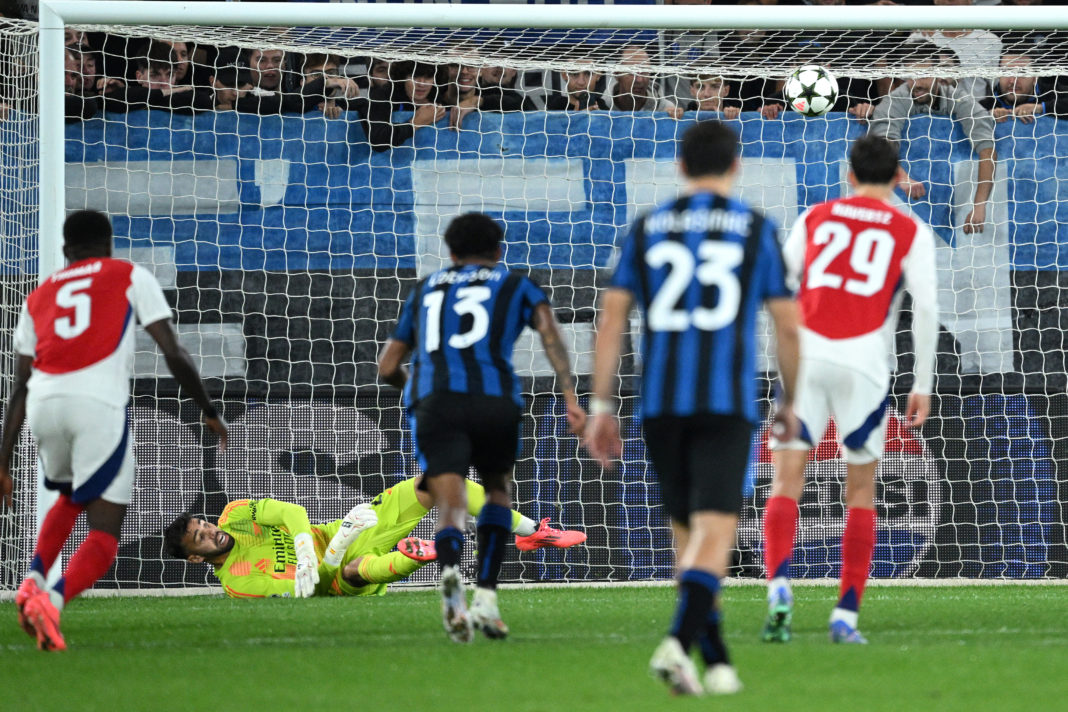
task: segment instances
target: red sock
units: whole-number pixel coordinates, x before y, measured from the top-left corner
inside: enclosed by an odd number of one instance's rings
[[[777,577],[789,577],[789,573],[798,519],[798,503],[789,497],[777,496],[768,499],[766,506],[764,520],[764,540],[766,573],[768,580]]]
[[[874,509],[849,508],[841,546],[842,560],[839,608],[858,612],[871,564],[875,542],[876,514]]]
[[[30,569],[44,577],[55,562],[70,535],[79,514],[84,509],[83,505],[73,502],[69,495],[61,495],[49,510],[42,523]]]
[[[114,535],[98,530],[90,530],[86,539],[72,557],[63,578],[56,584],[55,589],[63,595],[66,603],[91,586],[108,571],[117,554],[119,540]]]

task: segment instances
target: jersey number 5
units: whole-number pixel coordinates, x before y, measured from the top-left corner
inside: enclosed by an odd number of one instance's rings
[[[699,265],[690,249],[676,241],[662,241],[647,250],[645,257],[647,265],[655,270],[669,265],[669,271],[647,310],[648,327],[654,331],[685,331],[691,326],[703,331],[715,331],[732,323],[737,315],[741,297],[740,283],[734,271],[743,261],[744,253],[742,246],[735,243],[707,240],[699,244],[697,256],[701,261]],[[695,277],[701,286],[715,286],[718,290],[717,304],[713,307],[697,306],[689,310],[677,308]]]
[[[462,287],[456,291],[457,300],[453,306],[455,313],[461,317],[468,314],[472,315],[472,322],[468,331],[456,333],[449,337],[448,344],[451,348],[458,349],[468,348],[485,337],[489,327],[489,315],[484,304],[492,295],[492,290],[485,286]],[[422,297],[427,311],[425,348],[428,353],[436,351],[441,347],[441,313],[446,291],[434,291]]]
[[[846,224],[830,221],[820,224],[813,233],[812,240],[816,246],[826,245],[812,261],[807,272],[807,287],[812,289],[822,287],[838,289],[864,297],[876,295],[884,287],[894,248],[894,238],[888,231],[876,228],[868,228],[855,235]],[[851,245],[849,264],[853,271],[863,276],[863,279],[847,278],[827,271],[831,263]]]
[[[90,288],[93,278],[85,278],[66,283],[56,292],[56,306],[62,309],[74,309],[73,317],[66,316],[55,319],[54,324],[54,330],[57,336],[67,340],[76,338],[89,328],[91,315],[91,302],[89,294],[84,292]]]

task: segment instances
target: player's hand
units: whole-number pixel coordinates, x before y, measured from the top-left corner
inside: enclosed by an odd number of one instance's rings
[[[585,410],[576,403],[568,403],[566,407],[566,414],[570,432],[577,437],[581,438],[585,430],[587,422],[587,415]]]
[[[343,519],[341,529],[356,534],[376,525],[378,522],[378,515],[370,503],[364,503],[354,506]]]
[[[930,395],[918,393],[913,392],[909,394],[905,416],[907,428],[918,428],[923,425],[930,412]]]
[[[319,583],[318,563],[314,548],[313,539],[309,533],[301,533],[294,536],[294,543],[297,559],[297,567],[294,581],[295,587],[294,593],[296,598],[305,598],[313,596],[315,592],[315,586]]]
[[[219,450],[225,452],[227,446],[228,436],[228,425],[220,413],[214,417],[204,416],[203,420],[205,425],[219,437]]]
[[[0,502],[10,510],[13,510],[13,500],[12,496],[13,490],[13,480],[10,473],[9,465],[5,464],[0,465]]]
[[[972,210],[965,219],[963,226],[963,233],[968,234],[983,232],[986,221],[986,208],[985,204],[975,204]]]
[[[586,428],[585,446],[593,458],[606,468],[621,456],[622,449],[622,443],[619,432],[619,423],[615,416],[610,414],[599,414],[590,418]]]
[[[791,405],[779,405],[774,414],[771,429],[771,434],[778,443],[787,443],[797,438],[800,430],[799,423]]]

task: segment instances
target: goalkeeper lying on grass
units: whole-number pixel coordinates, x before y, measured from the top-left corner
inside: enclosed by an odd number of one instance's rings
[[[244,598],[326,595],[384,595],[388,583],[403,579],[436,557],[434,543],[408,536],[432,506],[429,494],[417,488],[421,475],[387,489],[371,502],[355,506],[342,520],[312,526],[303,506],[270,499],[233,501],[220,514],[218,526],[183,513],[166,529],[164,545],[170,555],[194,563],[209,562],[228,596]],[[527,551],[549,546],[564,548],[583,542],[587,537],[582,532],[551,529],[546,518],[539,525],[513,510],[512,523],[518,549]],[[475,482],[467,481],[468,511],[477,516],[485,497],[483,488]]]

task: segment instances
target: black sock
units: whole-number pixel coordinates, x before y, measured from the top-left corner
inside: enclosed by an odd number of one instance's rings
[[[699,645],[704,662],[709,666],[716,664],[730,664],[729,655],[721,634],[721,614],[714,606],[710,611],[706,621],[706,629],[703,635],[698,640]]]
[[[684,650],[688,651],[693,641],[701,638],[707,627],[707,621],[715,596],[719,589],[719,579],[713,574],[703,570],[690,569],[681,573],[679,580],[679,597],[675,618],[669,633],[678,639]]]
[[[478,520],[477,530],[478,552],[478,566],[477,585],[481,588],[496,589],[510,531],[512,514],[508,508],[496,504],[486,503],[481,510]]]
[[[442,569],[449,566],[455,566],[459,564],[463,548],[464,536],[460,530],[454,527],[446,527],[437,532],[435,536],[435,546],[437,554],[437,562]]]

